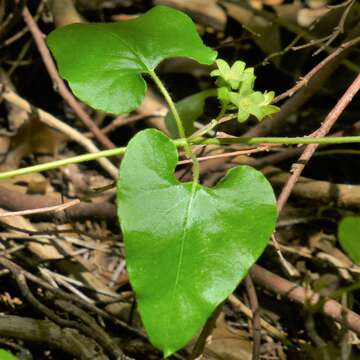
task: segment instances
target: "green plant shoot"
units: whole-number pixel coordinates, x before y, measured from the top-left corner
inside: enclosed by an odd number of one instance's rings
[[[213,189],[199,184],[199,167],[188,138],[193,120],[186,127],[180,116],[190,109],[186,104],[184,112],[177,108],[155,71],[156,66],[165,58],[179,56],[192,58],[203,64],[213,64],[217,54],[203,44],[190,18],[181,12],[160,5],[137,19],[108,24],[74,24],[56,30],[48,36],[48,43],[56,59],[60,72],[76,95],[94,108],[113,113],[129,112],[139,106],[145,94],[146,84],[142,75],[146,75],[154,81],[168,103],[176,129],[176,135],[180,137],[187,155],[193,161],[193,181],[188,183],[179,182],[174,175],[178,154],[175,144],[167,136],[156,130],[150,129],[139,132],[130,142],[121,165],[117,188],[117,204],[120,223],[125,244],[127,267],[131,284],[136,296],[142,321],[152,343],[167,357],[183,347],[194,337],[217,306],[231,294],[263,251],[275,226],[277,212],[274,192],[266,179],[259,171],[247,166],[234,167]],[[270,105],[273,96],[271,92],[262,94],[253,90],[254,80],[253,69],[246,69],[245,64],[237,61],[231,68],[223,61],[218,60],[218,69],[212,73],[218,80],[220,98],[227,111],[238,111],[238,121],[245,121],[251,114],[260,119],[278,110]],[[203,107],[207,95],[196,98],[199,107]],[[191,119],[195,119],[200,113],[190,108]]]
[[[211,72],[211,76],[217,77],[216,83],[219,87],[218,92],[218,97],[222,105],[224,112],[236,110],[237,112],[237,118],[240,123],[248,120],[249,116],[253,115],[260,121],[267,116],[271,115],[279,111],[278,106],[270,105],[275,95],[272,91],[263,93],[259,91],[254,90],[255,77],[253,68],[246,68],[246,64],[241,61],[237,61],[230,67],[223,59],[218,59],[216,62],[218,69]]]

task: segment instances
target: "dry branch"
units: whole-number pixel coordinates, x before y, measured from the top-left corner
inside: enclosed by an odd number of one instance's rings
[[[338,101],[332,110],[328,114],[320,128],[316,132],[315,137],[323,137],[327,135],[332,127],[340,116],[349,103],[351,102],[353,98],[360,89],[360,73],[348,88],[343,95]],[[279,214],[287,201],[294,186],[298,180],[306,164],[318,147],[318,144],[311,144],[307,145],[304,151],[297,162],[293,164],[292,173],[290,177],[289,177],[280,194],[277,201],[278,209]]]
[[[100,220],[105,220],[111,222],[117,221],[115,205],[108,202],[88,203],[82,202],[75,206],[67,209],[61,212],[53,213],[30,214],[31,218],[38,220],[49,220],[54,221],[54,219],[60,222],[68,221],[70,220],[75,221],[88,220],[90,219],[99,221]],[[51,196],[41,195],[32,195],[24,194],[0,185],[0,208],[4,208],[10,211],[19,211],[56,206],[61,204],[67,199],[57,199]]]
[[[297,197],[326,204],[331,204],[341,208],[360,209],[360,185],[353,185],[333,183],[326,181],[315,180],[304,177],[300,177],[292,190],[292,194]],[[291,175],[292,174],[286,173],[275,167],[267,167],[262,170],[272,184],[276,187],[282,186],[287,182]]]
[[[247,292],[251,308],[252,314],[252,332],[253,336],[252,355],[252,360],[256,360],[260,359],[261,334],[261,325],[260,320],[259,305],[257,296],[254,284],[252,280],[251,274],[248,274],[245,280],[245,285]]]
[[[358,44],[360,41],[360,35],[354,39],[344,43],[341,45],[334,51],[318,64],[297,82],[295,86],[283,93],[279,95],[274,99],[273,103],[276,103],[287,97],[291,97],[294,93],[298,91],[303,87],[307,85],[311,78],[325,66],[336,58],[340,54],[347,49]]]
[[[74,329],[64,328],[63,329],[51,321],[47,320],[41,320],[23,317],[8,315],[2,315],[0,318],[0,336],[17,339],[29,342],[45,344],[52,348],[61,350],[72,355],[79,359],[86,360],[109,360],[105,355],[98,352],[96,344],[93,340],[82,335]]]
[[[306,289],[295,283],[293,283],[255,264],[250,271],[253,281],[269,290],[273,291],[277,294],[302,304],[309,303],[312,305],[318,304],[321,299],[319,294]],[[321,311],[327,316],[338,322],[347,326],[347,328],[353,331],[359,335],[360,333],[360,316],[354,312],[344,307],[339,303],[333,300],[326,300],[322,305]]]
[[[291,114],[295,113],[310,99],[318,92],[320,91],[326,81],[327,81],[353,49],[354,43],[349,43],[352,45],[344,50],[335,49],[336,56],[330,56],[330,61],[325,60],[317,65],[314,69],[308,73],[312,75],[306,79],[306,86],[303,87],[284,103],[281,107],[281,111],[270,118],[268,118],[263,121],[249,130],[245,135],[250,137],[259,136],[266,136],[280,129]],[[355,40],[360,34],[360,27],[353,30],[349,35],[344,45],[350,41]],[[354,44],[358,44],[356,40]]]

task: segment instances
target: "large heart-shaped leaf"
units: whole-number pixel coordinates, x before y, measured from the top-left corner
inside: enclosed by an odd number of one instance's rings
[[[339,224],[338,231],[338,238],[342,248],[343,248],[353,261],[358,265],[360,265],[360,216],[348,216],[343,218]]]
[[[143,99],[147,85],[141,75],[151,72],[164,59],[170,57],[188,57],[204,64],[212,64],[216,57],[216,52],[205,46],[196,31],[194,24],[188,16],[181,12],[165,6],[157,6],[139,18],[114,23],[72,24],[55,30],[48,36],[47,41],[50,48],[56,59],[61,76],[66,79],[75,95],[88,104],[97,109],[113,113],[124,113],[133,110],[139,106]]]
[[[17,360],[17,358],[12,355],[12,354],[2,349],[0,349],[0,359],[3,360]]]
[[[263,251],[274,228],[276,217],[276,205],[273,191],[266,179],[260,172],[248,166],[235,167],[213,188],[179,182],[173,174],[178,158],[177,150],[169,138],[156,130],[148,129],[139,133],[130,141],[121,165],[117,194],[118,212],[125,241],[127,265],[132,286],[135,291],[141,316],[152,343],[163,351],[166,357],[185,345],[198,331],[212,312],[234,289]]]

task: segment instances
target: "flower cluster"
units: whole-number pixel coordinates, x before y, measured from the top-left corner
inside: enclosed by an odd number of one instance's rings
[[[254,91],[254,84],[256,77],[254,74],[254,68],[246,68],[246,64],[241,61],[237,61],[230,67],[227,62],[219,58],[216,62],[218,69],[212,71],[210,75],[217,78],[216,83],[218,86],[218,97],[221,102],[222,106],[225,111],[237,110],[237,117],[239,122],[245,122],[251,114],[260,121],[265,117],[279,111],[278,106],[270,105],[275,95],[273,91],[263,93],[259,91]]]

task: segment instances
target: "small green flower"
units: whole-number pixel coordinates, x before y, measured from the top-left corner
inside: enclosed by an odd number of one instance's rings
[[[220,100],[223,110],[228,111],[237,110],[237,117],[239,122],[244,122],[252,115],[256,117],[260,122],[265,117],[279,111],[279,108],[270,104],[275,96],[274,92],[262,92],[253,90],[256,77],[254,73],[254,68],[246,68],[246,64],[241,61],[237,61],[230,67],[228,63],[221,59],[215,61],[218,67],[219,68],[211,72],[210,76],[218,77],[216,83],[218,86],[218,99]]]
[[[247,120],[251,114],[254,116],[260,121],[265,117],[279,111],[278,107],[270,104],[274,97],[274,92],[265,92],[264,94],[258,91],[255,91],[249,95],[245,96],[240,95],[239,93],[231,92],[229,94],[230,101],[238,108],[238,121],[243,122]]]
[[[216,62],[218,69],[212,71],[209,75],[214,76],[220,77],[217,82],[220,86],[226,85],[230,86],[233,90],[237,90],[239,87],[242,80],[243,75],[246,65],[243,61],[237,61],[230,67],[227,62],[219,58]]]
[[[241,84],[239,90],[239,94],[242,95],[250,95],[250,94],[255,91],[253,90],[254,84],[256,77],[254,74],[254,68],[246,68],[242,74],[241,79]]]

